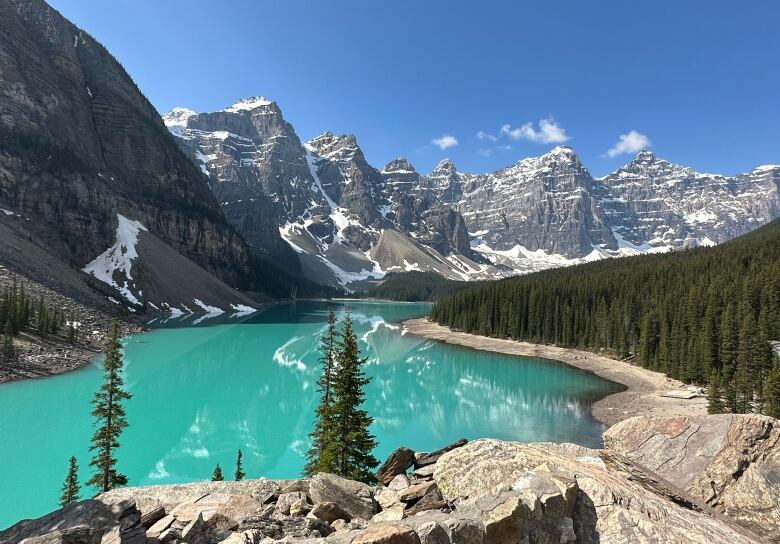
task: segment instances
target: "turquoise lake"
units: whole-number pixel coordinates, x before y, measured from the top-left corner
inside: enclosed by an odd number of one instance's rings
[[[205,319],[194,325],[195,317],[160,324],[161,328],[125,339],[126,386],[134,397],[126,403],[129,427],[122,435],[118,469],[129,477],[130,486],[208,480],[216,463],[221,465],[227,479],[232,478],[237,448],[243,449],[246,477],[290,478],[300,476],[317,398],[315,382],[319,375],[317,343],[330,304],[341,313],[348,303],[368,362],[366,372],[374,379],[367,389],[366,407],[374,419],[372,430],[380,444],[375,453],[380,460],[401,445],[420,451],[436,449],[460,438],[492,437],[520,441],[559,441],[598,447],[603,426],[589,415],[592,402],[622,387],[592,375],[551,361],[487,353],[424,340],[401,332],[400,321],[426,314],[429,304],[300,301],[273,306],[249,317]],[[91,397],[101,381],[101,368],[98,363],[64,375],[0,385],[0,529],[26,517],[36,517],[55,508],[70,455],[77,455],[82,482],[88,478]],[[82,499],[93,491],[82,488]]]

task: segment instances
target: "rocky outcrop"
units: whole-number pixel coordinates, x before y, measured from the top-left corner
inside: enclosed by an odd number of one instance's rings
[[[214,482],[117,489],[91,500],[69,506],[38,520],[22,522],[0,534],[0,543],[24,541],[30,543],[101,542],[216,544],[254,544],[275,542],[461,544],[575,544],[645,543],[760,544],[761,538],[736,522],[757,530],[764,521],[740,519],[736,497],[744,497],[743,513],[752,505],[746,487],[736,494],[724,477],[719,501],[728,495],[731,502],[710,505],[694,494],[701,473],[724,474],[736,462],[754,483],[759,477],[748,475],[753,464],[764,479],[756,492],[777,493],[774,420],[756,416],[712,416],[686,421],[676,418],[637,418],[624,422],[607,432],[608,450],[595,450],[571,444],[524,444],[494,440],[460,441],[430,454],[401,449],[390,456],[383,474],[398,473],[385,485],[370,486],[328,474],[318,474],[310,480]],[[631,456],[650,464],[670,455],[675,461],[666,473],[638,463]],[[415,457],[421,466],[410,475],[399,468],[413,463]],[[762,511],[763,520],[772,520],[779,506],[775,503],[774,512]]]
[[[609,429],[604,436],[606,448],[664,476],[668,480],[674,482],[692,496],[737,522],[776,541],[780,541],[780,428],[777,420],[766,416],[722,414],[710,416],[688,417],[634,417],[619,423]]]
[[[161,240],[232,285],[238,285],[246,275],[247,251],[241,240],[226,223],[203,175],[175,145],[153,106],[144,97],[128,75],[104,47],[41,0],[11,0],[0,4],[0,112],[0,207],[27,218],[26,228],[64,262],[81,267],[112,245],[118,212],[141,222]]]

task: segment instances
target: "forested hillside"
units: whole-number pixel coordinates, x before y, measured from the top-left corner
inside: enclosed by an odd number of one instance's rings
[[[433,301],[467,287],[472,287],[477,284],[448,279],[434,272],[424,272],[412,271],[401,273],[388,273],[380,284],[362,293],[362,297],[390,300],[414,302],[423,301]]]
[[[710,384],[710,411],[763,412],[780,417],[780,364],[773,356],[769,340],[780,340],[780,220],[776,220],[762,228],[720,246],[678,252],[608,260],[481,284],[439,300],[431,311],[433,320],[456,329],[478,334],[591,350],[604,350],[617,357],[633,359],[641,365],[690,383]]]

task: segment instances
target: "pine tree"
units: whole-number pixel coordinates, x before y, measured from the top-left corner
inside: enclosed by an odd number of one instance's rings
[[[9,362],[15,360],[15,350],[13,340],[14,331],[10,316],[6,321],[3,331],[2,358],[4,362]]]
[[[92,414],[95,418],[98,427],[94,433],[90,450],[96,452],[89,464],[96,470],[87,484],[97,487],[102,493],[127,482],[127,477],[116,470],[116,450],[119,446],[119,436],[127,426],[126,416],[122,401],[129,399],[131,395],[123,389],[123,380],[121,375],[123,363],[120,339],[121,332],[118,322],[114,321],[109,331],[104,360],[104,382],[94,396]]]
[[[310,434],[312,442],[307,454],[307,460],[304,470],[304,475],[310,477],[319,472],[336,473],[335,461],[326,447],[332,438],[333,428],[333,420],[331,412],[332,404],[333,373],[334,373],[337,339],[336,316],[333,310],[329,309],[325,334],[321,337],[320,342],[322,373],[317,383],[321,398],[315,412],[315,424],[314,429]]]
[[[69,469],[66,477],[63,483],[59,502],[60,506],[66,506],[66,505],[79,500],[80,486],[78,480],[78,468],[76,456],[71,456],[69,462]]]
[[[376,446],[376,440],[368,429],[373,420],[361,407],[365,398],[364,388],[371,380],[365,376],[362,367],[367,359],[361,358],[356,335],[353,330],[351,318],[348,312],[345,316],[340,340],[337,347],[335,372],[333,378],[333,402],[331,410],[333,421],[333,433],[325,447],[325,455],[333,458],[337,475],[358,481],[371,482],[375,479],[372,470],[380,463],[371,453]]]
[[[765,386],[765,395],[766,403],[764,407],[764,413],[772,417],[780,419],[780,364],[778,364],[768,375]]]
[[[245,474],[242,468],[242,452],[240,448],[237,453],[236,463],[236,467],[234,477],[235,481],[240,481],[244,478]]]
[[[708,414],[714,414],[723,413],[724,411],[723,392],[721,388],[721,382],[720,373],[716,371],[713,371],[710,376],[709,381],[709,385],[707,393],[708,407]]]
[[[223,481],[224,479],[222,472],[222,470],[219,464],[217,464],[214,469],[212,477],[212,481]]]

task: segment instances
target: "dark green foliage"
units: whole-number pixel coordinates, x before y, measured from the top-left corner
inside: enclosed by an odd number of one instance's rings
[[[127,483],[127,477],[116,470],[116,451],[119,447],[119,435],[128,426],[122,401],[132,398],[123,388],[122,370],[123,364],[120,339],[121,332],[118,322],[114,321],[109,331],[104,355],[104,382],[93,398],[93,409],[91,413],[95,418],[96,429],[93,435],[90,450],[96,452],[89,463],[94,469],[93,475],[87,483],[98,488],[101,493]]]
[[[337,469],[334,458],[329,454],[333,453],[326,449],[326,445],[332,441],[333,426],[331,394],[338,336],[336,328],[336,316],[331,307],[328,312],[326,333],[320,338],[320,344],[322,372],[317,384],[321,397],[315,412],[315,424],[314,429],[310,434],[312,442],[307,454],[307,460],[304,470],[304,476],[310,477],[319,472],[335,473]]]
[[[61,507],[71,503],[79,500],[80,485],[78,479],[78,470],[77,459],[73,455],[69,461],[69,469],[66,477],[63,483],[59,503]]]
[[[317,384],[322,397],[316,411],[315,429],[311,434],[312,443],[307,455],[307,462],[303,472],[308,477],[320,472],[328,472],[359,481],[372,482],[374,478],[372,469],[378,465],[378,461],[371,453],[376,446],[375,437],[368,431],[373,419],[361,407],[365,398],[364,388],[371,381],[361,369],[367,360],[361,356],[349,313],[345,316],[342,330],[339,336],[336,330],[336,317],[331,309],[328,316],[328,326],[321,340],[323,374]]]
[[[451,280],[433,272],[421,272],[414,271],[402,273],[388,273],[380,284],[362,293],[362,297],[369,298],[414,302],[423,301],[434,301],[467,287],[473,287],[476,283]]]
[[[240,448],[237,453],[236,463],[236,467],[235,471],[234,476],[235,481],[240,481],[244,478],[245,474],[242,467],[242,452]]]
[[[212,481],[223,481],[224,479],[222,472],[222,470],[219,464],[217,464],[214,469],[212,476]]]
[[[749,412],[767,410],[779,403],[780,386],[773,381],[779,363],[773,361],[768,341],[780,339],[780,219],[751,233],[716,247],[603,261],[485,283],[453,294],[436,302],[431,318],[454,329],[479,334],[602,352],[620,358],[630,358],[639,364],[689,383],[711,383],[709,405],[711,411]]]
[[[42,295],[38,297],[37,303],[33,303],[26,291],[23,282],[19,282],[14,276],[11,285],[6,284],[0,292],[0,360],[5,362],[15,360],[17,355],[14,345],[13,338],[21,333],[28,333],[44,338],[60,335],[67,323],[67,338],[72,342],[77,342],[77,330],[73,324],[66,320],[65,312],[57,307],[52,307],[53,303]]]
[[[329,411],[332,419],[332,430],[329,434],[324,456],[333,460],[336,474],[351,479],[366,482],[374,481],[373,469],[380,463],[371,453],[376,446],[375,438],[368,429],[373,420],[361,407],[365,398],[364,387],[371,381],[363,372],[362,366],[366,363],[366,358],[361,358],[359,348],[348,311],[345,316],[340,339],[336,348],[335,367],[332,384],[332,404]]]
[[[778,363],[767,378],[765,397],[767,401],[765,408],[765,413],[772,417],[780,419],[780,363]]]
[[[724,412],[723,392],[720,385],[721,381],[720,374],[718,371],[713,370],[708,381],[709,385],[707,394],[708,406],[708,413],[715,414]]]

